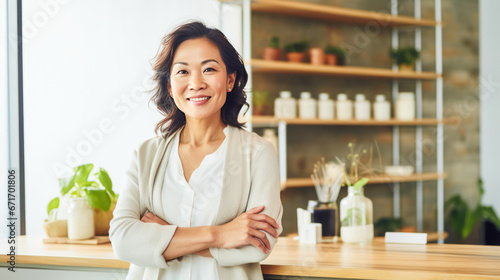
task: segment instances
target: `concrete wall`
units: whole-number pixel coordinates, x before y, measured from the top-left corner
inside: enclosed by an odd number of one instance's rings
[[[479,103],[477,97],[479,81],[478,40],[478,1],[454,0],[443,0],[443,19],[445,26],[443,30],[444,80],[444,116],[459,119],[459,125],[445,127],[444,144],[445,170],[450,176],[445,182],[445,199],[456,193],[461,193],[471,205],[478,199],[477,182],[479,175]],[[391,68],[389,50],[391,46],[391,32],[389,28],[371,29],[364,25],[357,25],[264,14],[254,14],[252,23],[253,57],[260,58],[271,36],[279,34],[282,46],[295,41],[309,40],[312,46],[323,47],[328,43],[349,47],[352,51],[347,65]],[[392,129],[388,127],[332,127],[318,126],[298,127],[289,126],[288,167],[288,177],[307,177],[312,171],[313,164],[323,155],[328,159],[347,156],[347,143],[354,140],[359,144],[369,147],[376,141],[380,150],[380,159],[375,152],[375,163],[372,167],[382,169],[378,162],[379,158],[383,166],[392,163]],[[316,99],[319,92],[328,92],[333,97],[342,92],[347,92],[352,100],[357,92],[365,93],[371,101],[375,94],[385,94],[389,99],[391,95],[391,80],[289,75],[255,74],[253,86],[255,90],[268,90],[274,99],[280,90],[290,90],[297,99],[301,91],[309,90]],[[296,231],[295,208],[307,206],[307,200],[316,198],[314,188],[286,189],[282,194],[285,207],[284,234]],[[369,185],[364,193],[374,201],[374,219],[391,216],[393,212],[391,185]],[[436,181],[424,182],[424,231],[436,231]],[[416,224],[415,183],[404,183],[401,188],[401,213],[405,225],[411,226]],[[337,5],[344,7],[376,11],[390,11],[390,1],[377,1],[307,0],[303,2]],[[423,128],[424,146],[424,172],[436,171],[436,128]],[[434,28],[423,28],[422,33],[422,58],[424,71],[435,71]],[[401,128],[401,161],[414,165],[413,152],[415,148],[415,128]],[[436,83],[432,81],[423,81],[423,117],[435,117],[436,107],[435,103]],[[413,28],[403,28],[400,32],[399,46],[414,46]],[[434,1],[422,0],[422,18],[434,19]],[[399,14],[413,16],[413,1],[400,1]],[[415,81],[399,81],[400,91],[415,91]],[[345,190],[340,193],[339,201],[346,195]]]

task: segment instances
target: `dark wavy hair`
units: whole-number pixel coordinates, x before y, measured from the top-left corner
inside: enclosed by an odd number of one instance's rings
[[[151,99],[156,105],[159,111],[165,117],[156,124],[155,132],[160,131],[163,137],[167,138],[184,125],[186,122],[185,114],[177,108],[173,99],[170,95],[168,89],[168,84],[170,81],[171,70],[175,53],[180,44],[187,40],[200,38],[204,38],[208,39],[218,47],[222,59],[226,66],[227,74],[236,73],[235,83],[233,88],[227,95],[226,101],[221,110],[221,119],[224,124],[240,128],[245,124],[238,122],[238,115],[243,106],[246,105],[248,110],[249,105],[246,101],[246,95],[244,88],[248,79],[248,75],[246,71],[241,57],[225,36],[220,30],[208,27],[200,21],[194,21],[177,27],[177,28],[163,38],[161,44],[160,49],[155,58],[153,79],[155,83],[154,94]]]

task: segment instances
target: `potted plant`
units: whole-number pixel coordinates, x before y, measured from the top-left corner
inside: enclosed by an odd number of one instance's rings
[[[267,112],[270,105],[269,100],[269,92],[265,91],[256,91],[252,92],[252,114],[255,115],[266,115]]]
[[[304,53],[307,49],[309,45],[310,44],[306,41],[299,41],[301,42],[297,42],[289,44],[285,46],[285,50],[287,59],[290,62],[302,62],[304,58],[305,54]]]
[[[414,66],[416,59],[418,59],[420,54],[416,49],[412,47],[407,47],[409,48],[392,49],[390,52],[390,56],[394,63],[398,65],[400,71],[414,71]]]
[[[324,51],[326,55],[326,64],[329,65],[344,65],[345,61],[346,54],[345,50],[337,46],[329,45],[327,45]]]
[[[325,64],[325,54],[323,50],[323,49],[316,47],[314,48],[310,48],[309,51],[310,63],[314,65],[321,65]]]
[[[61,199],[70,198],[86,198],[89,206],[94,209],[94,217],[95,235],[107,235],[109,230],[109,223],[113,217],[112,213],[115,207],[118,196],[112,189],[112,182],[106,170],[100,168],[89,181],[90,174],[94,168],[94,164],[85,164],[74,168],[74,172],[71,176],[57,179],[59,180],[61,198],[57,197],[51,200],[48,205],[47,209],[49,216],[49,221],[58,220],[57,213],[67,210],[58,208],[65,208],[60,204]]]
[[[444,206],[447,219],[455,236],[456,242],[463,243],[467,239],[479,222],[485,221],[489,221],[496,226],[496,228],[500,230],[500,220],[493,207],[491,206],[486,206],[481,204],[481,199],[484,193],[483,184],[481,179],[478,179],[479,196],[479,200],[476,205],[475,208],[471,209],[461,195],[457,194],[451,197],[445,202]]]
[[[280,42],[280,41],[279,37],[275,36],[274,36],[270,38],[269,46],[264,49],[263,59],[266,60],[270,60],[277,61],[281,60],[281,49],[279,48]]]

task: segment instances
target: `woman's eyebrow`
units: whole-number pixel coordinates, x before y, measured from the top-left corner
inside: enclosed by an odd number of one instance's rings
[[[220,63],[217,60],[213,59],[208,59],[203,61],[202,60],[201,65],[203,65],[210,62],[214,62],[218,64]],[[180,62],[175,62],[173,65],[179,64],[184,65],[186,65],[187,67],[188,63],[186,62],[178,61]]]

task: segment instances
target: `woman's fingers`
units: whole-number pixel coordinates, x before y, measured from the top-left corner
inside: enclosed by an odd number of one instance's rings
[[[258,206],[250,209],[245,213],[257,214],[263,211],[264,209],[264,205],[260,205],[262,206]]]
[[[265,250],[262,252],[267,253],[266,250],[267,250],[268,252],[271,247],[271,245],[267,237],[264,232],[258,230],[252,229],[250,233],[250,234],[256,238],[253,239],[258,239],[259,243],[261,242],[261,246],[263,242],[263,245]]]
[[[162,225],[169,225],[167,222],[163,221],[163,220],[152,213],[151,212],[147,212],[141,219],[141,221],[148,223],[156,223]]]
[[[253,214],[252,217],[253,220],[262,221],[267,223],[277,229],[279,226],[277,222],[272,218],[269,216],[265,214]]]
[[[278,238],[278,235],[277,230],[266,222],[254,222],[252,226],[252,228],[259,230],[262,230],[266,232],[275,238]]]

